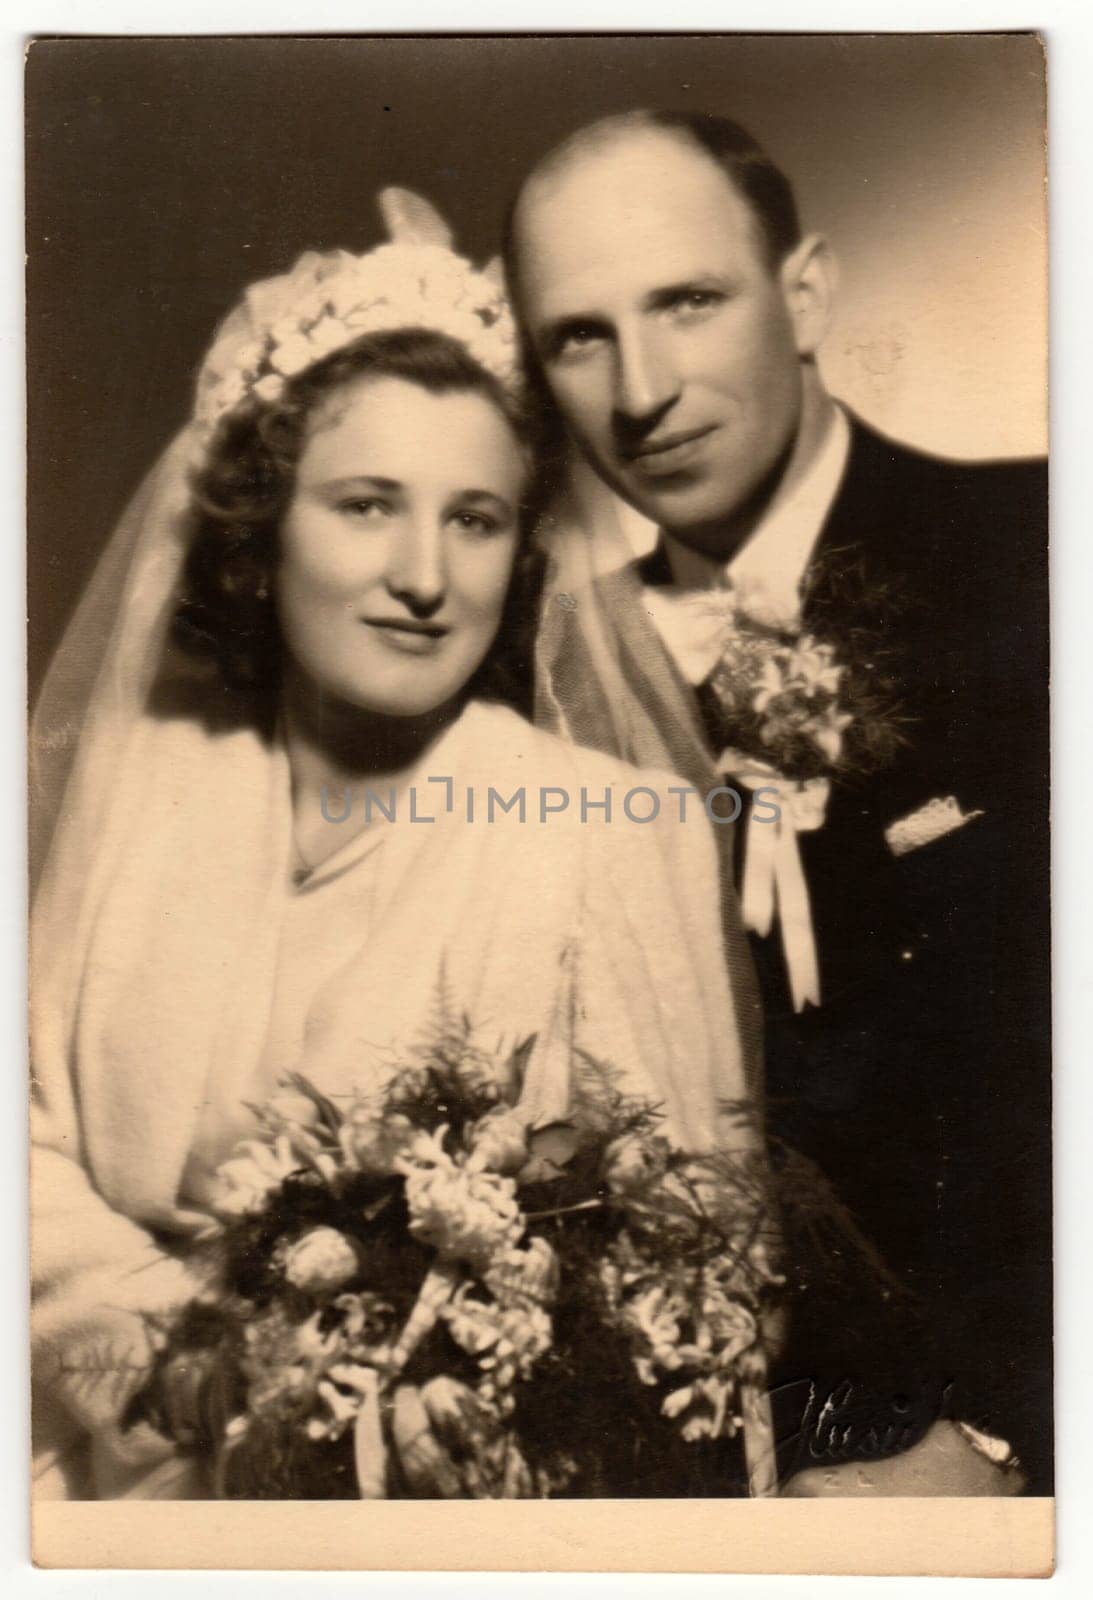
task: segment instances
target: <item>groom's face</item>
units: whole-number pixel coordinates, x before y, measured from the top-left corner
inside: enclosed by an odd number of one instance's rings
[[[765,256],[757,219],[716,162],[681,136],[659,129],[637,129],[570,157],[561,168],[535,177],[522,198],[515,223],[522,311],[550,388],[573,436],[601,475],[630,503],[683,541],[716,555],[726,524],[767,493],[788,455],[799,424],[802,399],[801,362],[783,279]]]

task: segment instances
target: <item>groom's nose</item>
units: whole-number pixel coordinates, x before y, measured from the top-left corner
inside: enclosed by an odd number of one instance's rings
[[[624,432],[653,427],[678,397],[679,380],[667,353],[653,330],[638,325],[617,335],[614,406],[617,418]]]

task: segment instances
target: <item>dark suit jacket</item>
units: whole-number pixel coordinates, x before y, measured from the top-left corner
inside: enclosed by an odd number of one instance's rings
[[[809,1462],[817,1407],[837,1392],[850,1456],[907,1445],[937,1413],[954,1415],[1010,1440],[1024,1461],[1032,1492],[1048,1492],[1051,1480],[1051,1291],[1048,691],[1046,472],[1042,463],[956,464],[914,453],[855,422],[848,468],[816,549],[804,602],[804,624],[842,647],[868,651],[902,718],[903,747],[882,771],[834,789],[823,829],[799,837],[818,937],[823,1004],[797,1017],[788,1001],[779,936],[751,940],[765,1013],[767,1114],[771,1134],[817,1162],[892,1271],[893,1284],[852,1272],[839,1284],[838,1261],[811,1262],[808,1236],[795,1240],[798,1297],[790,1342],[777,1371],[786,1470]],[[886,844],[885,828],[931,801],[952,796],[978,817],[955,831],[899,858]],[[668,701],[655,707],[680,771],[699,787],[712,770]],[[637,692],[658,692],[646,673],[648,618],[620,622],[618,649]],[[568,670],[594,694],[575,647]]]
[[[818,1162],[924,1312],[925,1340],[904,1339],[901,1316],[858,1323],[865,1337],[849,1358],[868,1381],[918,1395],[1014,1443],[1035,1491],[1048,1492],[1051,1466],[1051,1280],[1048,666],[1046,472],[1042,463],[954,464],[916,454],[855,423],[846,477],[822,531],[804,604],[804,623],[837,639],[860,621],[901,711],[905,743],[885,770],[834,790],[823,829],[799,837],[820,952],[823,1005],[796,1017],[789,1005],[777,938],[753,941],[765,1008],[768,1114],[771,1131]],[[781,1375],[786,1383],[819,1368],[829,1380],[848,1375],[838,1333],[819,1301],[800,1320]],[[898,858],[885,843],[884,829],[933,799],[953,796],[974,821]]]

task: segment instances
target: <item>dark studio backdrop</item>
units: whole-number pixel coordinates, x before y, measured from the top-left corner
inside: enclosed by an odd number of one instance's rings
[[[1046,252],[1044,210],[1044,57],[1035,36],[717,36],[688,37],[84,39],[37,42],[28,54],[29,534],[30,679],[32,695],[110,530],[139,479],[187,415],[193,376],[214,327],[250,281],[284,270],[304,248],[366,248],[380,240],[373,194],[390,182],[425,193],[453,223],[460,248],[480,260],[497,249],[500,217],[519,174],[542,148],[597,115],[646,103],[716,110],[746,123],[795,180],[805,226],[827,231],[843,264],[839,312],[822,361],[829,385],[878,427],[944,455],[987,457],[1040,453],[1046,446]]]

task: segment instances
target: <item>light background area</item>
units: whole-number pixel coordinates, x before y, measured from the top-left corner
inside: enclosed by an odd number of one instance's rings
[[[110,530],[137,481],[187,413],[193,374],[215,324],[249,281],[285,269],[303,248],[365,248],[379,240],[374,191],[392,181],[423,191],[452,219],[460,246],[479,258],[495,250],[503,207],[527,161],[576,126],[606,112],[649,103],[729,113],[751,128],[796,182],[805,227],[826,230],[843,265],[839,311],[822,360],[831,387],[876,426],[929,451],[972,458],[1040,453],[1046,446],[1044,71],[1041,44],[1031,35],[405,38],[401,39],[81,39],[36,44],[27,63],[30,455],[30,670],[33,689]]]

